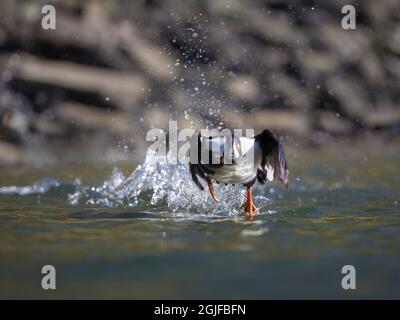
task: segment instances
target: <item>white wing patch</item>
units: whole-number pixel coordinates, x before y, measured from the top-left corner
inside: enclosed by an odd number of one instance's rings
[[[254,147],[255,139],[246,138],[244,137],[240,137],[239,139],[241,147],[242,154],[245,154],[249,152],[251,148],[253,148]]]
[[[267,178],[269,181],[273,181],[274,177],[274,169],[272,165],[271,167],[271,165],[267,163],[265,167],[267,171]]]
[[[250,138],[242,137],[237,138],[239,143],[231,146],[227,146],[228,140],[226,136],[212,137],[211,139],[208,137],[201,137],[201,141],[202,151],[206,152],[211,152],[213,161],[212,163],[219,163],[220,157],[224,157],[227,151],[229,156],[233,153],[234,160],[240,158],[240,153],[249,157],[249,152],[255,152],[255,139]],[[228,141],[231,142],[231,140]]]

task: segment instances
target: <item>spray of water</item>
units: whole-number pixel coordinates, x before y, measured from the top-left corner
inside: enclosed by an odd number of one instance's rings
[[[174,160],[169,156],[163,157],[150,153],[146,158],[145,162],[138,166],[130,176],[125,177],[119,169],[115,168],[110,178],[98,187],[91,187],[83,186],[79,181],[75,181],[76,191],[68,196],[70,204],[75,205],[80,203],[100,205],[109,207],[122,205],[134,207],[165,205],[173,212],[180,212],[184,211],[193,213],[227,215],[238,215],[240,205],[243,200],[244,189],[242,186],[216,185],[216,192],[221,202],[217,203],[212,201],[207,189],[200,191],[191,180],[187,162]],[[266,202],[267,198],[259,197],[262,201]]]
[[[43,194],[49,191],[51,187],[56,187],[60,186],[60,182],[56,179],[52,178],[44,178],[39,180],[32,185],[26,186],[6,186],[0,187],[0,194],[15,194],[22,195],[39,194]]]
[[[194,214],[207,215],[230,216],[240,214],[239,208],[244,198],[244,187],[240,185],[231,185],[215,184],[215,190],[220,202],[216,203],[211,199],[207,186],[203,192],[192,182],[187,161],[178,161],[170,156],[161,156],[149,152],[145,161],[141,164],[127,177],[116,167],[110,177],[99,186],[84,185],[78,178],[73,183],[73,191],[67,194],[69,205],[75,206],[90,205],[102,207],[130,207],[149,208],[162,207],[175,214]],[[45,194],[52,189],[66,186],[53,178],[44,178],[30,186],[10,186],[0,187],[0,194],[16,194],[20,195]],[[266,205],[270,200],[263,196],[255,196],[258,206]],[[69,183],[68,188],[72,187]]]

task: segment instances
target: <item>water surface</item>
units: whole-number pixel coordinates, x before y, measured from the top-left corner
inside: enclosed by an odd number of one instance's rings
[[[256,201],[262,208],[254,221],[247,221],[237,209],[241,201],[241,188],[218,188],[223,203],[214,207],[207,193],[201,194],[188,180],[183,167],[168,169],[148,167],[128,178],[136,166],[122,162],[111,166],[87,164],[62,166],[44,169],[23,169],[4,172],[0,178],[0,298],[246,298],[400,298],[400,178],[399,165],[400,155],[397,144],[378,149],[364,146],[326,148],[322,150],[288,150],[291,184],[288,192],[276,184],[255,188]],[[54,292],[41,290],[41,267],[46,264],[55,265],[57,273],[57,288]],[[341,288],[341,267],[348,264],[354,265],[357,271],[357,290],[346,291]],[[144,188],[149,183],[155,188]]]

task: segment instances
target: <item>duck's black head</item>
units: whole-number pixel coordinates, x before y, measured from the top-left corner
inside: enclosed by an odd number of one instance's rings
[[[285,154],[283,147],[279,141],[271,131],[267,129],[263,130],[265,131],[254,137],[261,147],[262,153],[261,166],[264,171],[271,167],[274,171],[273,176],[281,181],[283,185],[287,188],[289,181],[288,177],[289,173],[286,159]]]

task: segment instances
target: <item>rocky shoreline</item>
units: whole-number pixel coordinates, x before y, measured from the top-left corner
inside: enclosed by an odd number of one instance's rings
[[[268,127],[279,133],[289,143],[316,146],[338,140],[348,143],[373,136],[383,141],[395,139],[400,131],[400,23],[395,15],[400,11],[399,1],[364,1],[357,6],[357,30],[341,29],[341,8],[346,1],[200,1],[70,1],[57,2],[57,30],[41,29],[41,4],[37,1],[1,1],[0,7],[0,166],[53,164],[62,161],[108,161],[141,157],[146,147],[145,134],[151,128],[167,128],[169,119],[177,120],[180,128],[213,125],[259,130]]]

